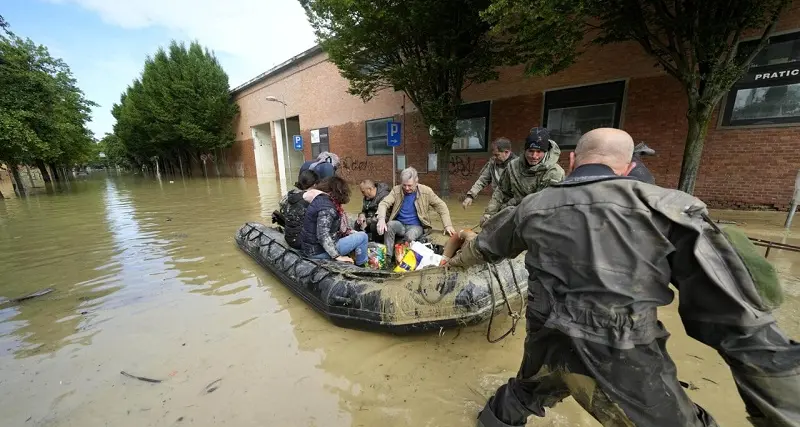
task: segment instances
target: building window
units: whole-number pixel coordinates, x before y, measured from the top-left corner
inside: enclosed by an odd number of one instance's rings
[[[486,152],[488,147],[489,133],[490,113],[491,105],[490,101],[480,102],[460,105],[458,109],[458,119],[456,123],[456,134],[452,149],[453,152]]]
[[[604,127],[619,127],[625,88],[625,81],[616,82],[551,91],[545,93],[543,124],[551,133],[551,138],[563,149],[574,149],[578,141],[583,134],[597,128]]]
[[[381,119],[371,120],[366,122],[366,135],[367,155],[392,155],[392,148],[387,145],[387,124],[392,121],[392,118],[385,118]]]
[[[746,75],[735,84],[727,96],[722,124],[724,126],[738,126],[792,124],[800,123],[800,32],[770,38],[770,45],[757,55]],[[758,40],[740,43],[739,50],[744,55],[758,44]]]

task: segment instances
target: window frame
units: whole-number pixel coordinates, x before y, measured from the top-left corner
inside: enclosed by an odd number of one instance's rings
[[[614,103],[614,115],[612,127],[621,129],[627,96],[628,84],[628,79],[622,79],[547,90],[543,93],[541,122],[543,127],[549,130],[548,125],[549,112],[553,109],[565,109],[595,106]],[[555,141],[562,150],[574,150],[577,144],[565,145],[560,141]],[[591,90],[600,90],[599,94],[587,97],[584,93]],[[552,100],[556,94],[566,98],[562,100]]]
[[[759,66],[751,66],[748,70],[731,88],[726,94],[720,106],[718,128],[725,129],[784,127],[800,126],[800,116],[776,118],[740,119],[735,121],[732,117],[737,93],[741,90],[748,89],[767,88],[800,84],[800,71],[792,75],[792,71],[800,69],[800,60],[792,62]],[[770,44],[781,43],[791,41],[800,41],[800,28],[776,35],[770,37]],[[757,80],[757,75],[767,73],[775,73],[781,71],[789,71],[788,76],[767,80]],[[737,52],[743,45],[756,44],[761,40],[759,38],[741,41],[737,47]]]
[[[467,120],[477,118],[485,118],[486,122],[484,133],[484,147],[475,149],[452,149],[451,153],[455,154],[460,153],[484,153],[489,151],[489,147],[491,144],[490,136],[491,130],[491,118],[492,100],[486,100],[459,104],[457,114],[457,120]]]
[[[370,153],[370,145],[369,147],[370,138],[368,134],[369,124],[374,122],[381,121],[385,121],[389,122],[394,121],[393,115],[388,117],[379,118],[367,120],[364,122],[365,130],[365,148],[367,156],[391,156],[392,154],[391,147],[388,147],[390,152],[386,153]],[[385,138],[389,136],[387,135]]]

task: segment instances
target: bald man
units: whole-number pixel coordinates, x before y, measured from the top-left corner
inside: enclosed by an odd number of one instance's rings
[[[685,193],[655,186],[627,177],[632,169],[633,140],[623,130],[599,129],[583,135],[570,159],[570,175],[562,182],[523,199],[517,207],[507,208],[485,223],[482,233],[469,240],[449,264],[456,267],[511,258],[525,251],[529,278],[525,350],[518,375],[499,388],[478,417],[480,427],[523,426],[530,415],[544,416],[546,410],[570,395],[604,426],[693,427],[716,425],[711,415],[690,400],[677,378],[676,368],[666,349],[668,333],[657,317],[657,308],[673,302],[670,282],[680,290],[680,315],[688,335],[716,349],[730,368],[753,424],[800,427],[800,346],[781,332],[769,310],[774,306],[758,290],[778,283],[776,275],[751,275],[737,249],[709,219],[703,202]]]

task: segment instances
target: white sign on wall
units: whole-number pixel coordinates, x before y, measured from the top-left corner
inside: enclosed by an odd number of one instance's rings
[[[314,144],[320,143],[320,131],[319,129],[315,129],[310,131],[311,139],[311,143]]]

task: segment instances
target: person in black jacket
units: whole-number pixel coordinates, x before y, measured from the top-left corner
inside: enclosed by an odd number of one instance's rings
[[[305,217],[301,233],[302,251],[304,256],[314,259],[331,259],[342,262],[354,263],[360,266],[365,266],[368,260],[367,247],[368,239],[366,233],[352,230],[349,226],[343,207],[350,199],[350,189],[345,180],[335,176],[323,180],[313,189],[306,192],[303,197],[309,204]],[[355,254],[355,260],[347,255],[351,253]]]
[[[632,161],[635,165],[629,176],[639,180],[640,181],[655,185],[655,178],[649,170],[644,164],[642,160],[642,156],[650,156],[655,155],[655,150],[647,146],[645,143],[641,142],[634,147]]]
[[[380,182],[376,182],[368,179],[361,182],[359,186],[363,197],[363,201],[362,210],[357,219],[354,225],[354,229],[358,231],[365,231],[368,235],[370,241],[377,241],[381,242],[383,239],[377,232],[377,211],[379,203],[389,194],[390,188],[386,183]]]
[[[284,227],[285,238],[290,247],[297,249],[301,249],[301,243],[299,239],[306,211],[309,203],[304,200],[303,196],[307,190],[313,187],[319,181],[317,173],[312,170],[307,170],[300,173],[298,181],[295,185],[297,188],[289,191],[279,203],[280,209],[273,213],[273,223],[277,223]]]

